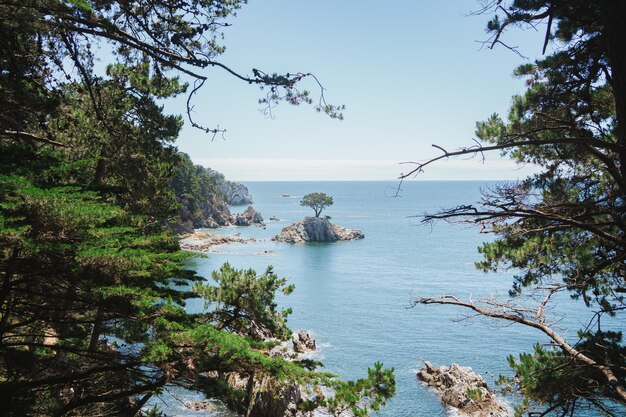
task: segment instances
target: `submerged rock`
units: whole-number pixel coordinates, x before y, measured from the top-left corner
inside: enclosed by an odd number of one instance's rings
[[[438,393],[443,403],[458,410],[461,415],[472,417],[505,417],[509,415],[509,409],[498,400],[483,378],[475,373],[468,367],[462,367],[456,364],[445,366],[435,367],[429,362],[425,362],[425,366],[418,371],[417,377]]]
[[[290,243],[313,242],[332,242],[348,240],[363,239],[364,235],[360,229],[349,229],[332,224],[328,218],[312,217],[306,217],[301,221],[291,225],[283,229],[280,234],[272,238],[273,241],[277,241]]]
[[[254,209],[252,205],[249,205],[245,211],[236,215],[235,220],[235,225],[240,226],[249,226],[253,224],[264,225],[262,216],[259,212]]]
[[[294,351],[298,353],[304,353],[316,350],[316,342],[314,338],[313,338],[307,333],[303,331],[299,331],[297,337],[298,335],[297,339],[292,339],[293,347]]]

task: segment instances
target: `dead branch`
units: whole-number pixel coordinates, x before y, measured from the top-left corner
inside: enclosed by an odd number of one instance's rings
[[[450,152],[440,146],[433,144],[432,146],[442,151],[442,155],[429,159],[424,162],[408,161],[400,163],[402,164],[411,164],[417,166],[405,174],[401,174],[399,179],[405,179],[416,175],[423,172],[423,168],[442,159],[457,156],[482,154],[486,152],[497,150],[501,150],[524,146],[540,146],[572,143],[591,146],[596,149],[602,149],[617,152],[624,152],[624,147],[620,145],[603,141],[598,139],[585,137],[572,137],[568,138],[564,138],[548,140],[532,140],[514,141],[502,144],[489,146],[475,145]]]
[[[63,143],[47,138],[35,135],[27,132],[17,131],[4,130],[0,132],[0,136],[3,136],[15,138],[27,141],[33,141],[61,147],[70,147]]]
[[[603,376],[608,384],[614,388],[619,399],[622,403],[626,403],[626,387],[622,386],[610,366],[598,362],[587,356],[569,343],[551,327],[547,325],[543,311],[545,307],[544,303],[536,310],[534,315],[522,314],[525,311],[515,308],[511,308],[510,304],[493,302],[488,302],[487,305],[491,304],[489,309],[471,302],[463,302],[458,297],[447,295],[434,298],[428,297],[417,298],[410,304],[413,306],[420,304],[429,304],[452,305],[468,309],[477,313],[482,316],[504,320],[537,329],[546,335],[565,353],[574,359],[579,361],[599,371]],[[545,301],[546,303],[556,290],[549,295]]]

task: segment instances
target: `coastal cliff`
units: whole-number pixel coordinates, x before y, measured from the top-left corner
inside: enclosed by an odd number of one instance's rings
[[[224,175],[212,169],[193,164],[188,155],[181,153],[177,156],[181,159],[174,170],[170,185],[178,205],[177,214],[178,218],[169,222],[167,226],[176,234],[191,233],[198,228],[217,228],[221,226],[236,225],[247,226],[253,224],[263,225],[263,217],[250,206],[246,211],[234,217],[229,210],[228,205],[240,205],[252,203],[252,199],[246,186],[240,183],[226,180]]]
[[[230,181],[225,181],[219,185],[220,190],[224,193],[226,201],[229,205],[233,205],[236,206],[241,205],[252,204],[253,202],[252,196],[251,196],[247,187],[243,184],[238,182]]]
[[[218,386],[223,382],[232,393],[223,398],[231,409],[243,414],[247,417],[304,417],[308,415],[298,409],[298,405],[309,396],[306,392],[306,388],[298,383],[280,380],[268,374],[248,374],[244,375],[236,372],[210,372],[206,374],[208,386]],[[288,341],[276,346],[269,352],[269,356],[280,356],[290,361],[302,359],[299,354],[316,350],[316,341],[306,331],[299,331],[291,341],[294,347],[290,350]]]
[[[233,224],[234,220],[232,215],[223,199],[217,194],[206,197],[206,200],[200,202],[193,206],[186,197],[181,197],[177,199],[180,206],[178,210],[178,221],[172,224],[171,228],[175,234],[188,233],[193,233],[195,229],[200,228],[219,228],[217,227]]]
[[[248,417],[305,417],[304,413],[298,409],[297,405],[301,402],[304,396],[303,388],[298,384],[280,381],[268,375],[245,376],[234,372],[212,372],[205,375],[215,381],[222,381],[234,393],[224,400],[228,407]]]
[[[283,229],[280,234],[272,238],[273,241],[291,243],[314,242],[332,243],[333,242],[360,239],[364,238],[363,232],[358,229],[349,229],[332,224],[328,218],[314,217],[306,217],[301,221],[291,225]]]

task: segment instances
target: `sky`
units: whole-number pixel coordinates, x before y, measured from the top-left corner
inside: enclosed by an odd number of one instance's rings
[[[471,15],[481,7],[477,0],[424,1],[420,0],[385,2],[341,0],[251,0],[238,13],[224,33],[225,53],[217,60],[237,71],[248,75],[255,67],[269,73],[313,72],[324,86],[326,101],[335,104],[345,104],[344,121],[333,120],[307,106],[278,105],[271,118],[261,113],[258,99],[264,95],[257,87],[246,84],[219,69],[207,69],[208,82],[194,100],[194,118],[206,126],[226,129],[224,136],[214,138],[186,124],[178,143],[179,149],[189,154],[194,162],[220,171],[232,180],[393,180],[411,166],[400,162],[424,160],[440,154],[433,144],[452,150],[473,144],[475,123],[495,113],[506,115],[512,96],[523,91],[524,81],[511,76],[515,67],[529,61],[503,47],[485,48],[481,42],[488,37],[484,29],[490,15]],[[537,169],[532,167],[520,167],[494,153],[485,160],[443,160],[431,166],[416,179],[437,180],[517,179]],[[529,58],[538,58],[544,35],[539,31],[517,30],[506,35],[507,42]],[[166,111],[184,113],[186,96],[167,102]],[[312,81],[302,85],[317,98],[320,91]]]

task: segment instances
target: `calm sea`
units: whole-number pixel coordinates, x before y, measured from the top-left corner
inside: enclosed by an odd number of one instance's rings
[[[520,326],[474,318],[466,319],[464,311],[446,306],[420,306],[409,308],[411,300],[418,296],[433,296],[452,294],[475,299],[493,296],[505,298],[512,282],[512,273],[485,274],[475,269],[474,263],[481,259],[476,247],[492,238],[473,227],[437,223],[433,226],[421,224],[416,215],[478,200],[482,189],[494,184],[481,182],[407,182],[396,197],[397,182],[247,182],[256,208],[265,217],[267,227],[226,227],[217,232],[258,238],[258,242],[217,247],[221,252],[193,262],[196,269],[206,277],[226,261],[239,268],[253,268],[262,273],[268,265],[273,265],[276,273],[297,286],[295,292],[279,299],[281,305],[294,308],[289,320],[291,328],[311,331],[320,347],[316,357],[324,362],[326,369],[348,379],[360,378],[377,360],[396,370],[397,394],[381,412],[381,416],[428,416],[447,415],[436,396],[416,380],[415,373],[426,359],[436,365],[455,363],[470,367],[490,381],[499,374],[512,374],[505,361],[508,355],[531,350],[534,343],[547,341],[539,333]],[[322,214],[332,216],[331,222],[345,227],[362,229],[365,235],[363,240],[330,244],[288,244],[269,241],[283,228],[311,214],[312,210],[300,206],[299,201],[304,194],[320,191],[332,196],[335,203]],[[590,314],[579,304],[563,297],[551,313],[558,319],[561,332],[575,339],[577,329],[585,326]],[[207,415],[187,411],[170,398],[167,405],[157,402],[170,415]],[[190,398],[188,393],[173,391],[175,397]],[[202,308],[199,302],[188,306],[193,310]],[[268,221],[274,215],[281,221]]]

